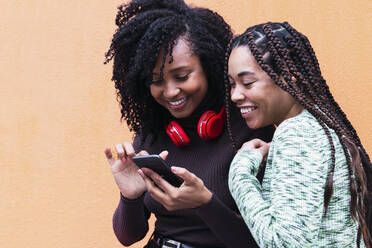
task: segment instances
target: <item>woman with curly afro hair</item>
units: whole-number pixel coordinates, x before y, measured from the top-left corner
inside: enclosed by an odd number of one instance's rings
[[[216,13],[208,9],[187,6],[182,0],[134,0],[120,7],[116,19],[117,28],[109,50],[106,55],[106,63],[113,59],[113,79],[121,106],[121,115],[135,135],[134,141],[116,145],[115,149],[118,157],[114,157],[110,148],[106,148],[105,152],[115,180],[121,193],[119,204],[113,216],[113,227],[118,240],[124,245],[129,245],[142,239],[148,231],[148,219],[151,213],[156,215],[155,231],[146,247],[257,247],[249,231],[240,215],[228,188],[228,170],[235,151],[230,146],[229,132],[239,132],[235,141],[241,145],[243,141],[258,138],[268,141],[272,138],[273,126],[254,131],[247,128],[236,107],[227,106],[232,123],[227,128],[224,123],[225,118],[224,97],[224,63],[225,51],[232,35],[229,25]],[[132,157],[146,154],[158,154],[172,166],[172,172],[184,180],[179,187],[173,186],[148,168],[139,169],[132,161]]]
[[[372,169],[370,160],[354,128],[332,95],[326,82],[322,75],[316,55],[308,39],[286,22],[284,23],[265,23],[248,28],[245,33],[233,39],[227,58],[228,62],[226,85],[231,88],[231,100],[236,103],[248,127],[253,129],[272,124],[277,126],[271,145],[258,139],[245,142],[230,166],[229,187],[243,217],[260,247],[371,247]],[[266,165],[262,184],[257,181],[256,176],[262,165]],[[261,165],[263,159],[267,162]]]

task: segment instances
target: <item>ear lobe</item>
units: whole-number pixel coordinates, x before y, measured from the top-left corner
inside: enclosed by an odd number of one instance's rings
[[[297,84],[297,79],[291,74],[290,73],[291,77],[291,80],[294,85],[295,88],[299,87],[301,86]],[[281,74],[280,77],[280,79],[284,84],[288,85],[288,83]]]
[[[297,81],[297,80],[292,74],[291,79],[295,84]]]
[[[291,75],[291,79],[294,85],[295,89],[300,91],[303,92],[304,92],[304,88],[305,86],[299,82],[298,81],[295,76]]]

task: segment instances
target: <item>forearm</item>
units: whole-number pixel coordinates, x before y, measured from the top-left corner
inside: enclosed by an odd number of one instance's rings
[[[244,219],[260,247],[307,247],[311,246],[311,239],[308,234],[312,232],[315,236],[317,231],[313,229],[315,223],[320,219],[317,212],[310,213],[300,210],[302,205],[307,206],[303,200],[295,199],[294,195],[285,195],[285,190],[279,190],[274,193],[276,197],[275,202],[270,202],[263,199],[262,192],[262,187],[255,176],[258,166],[262,160],[262,156],[258,153],[254,151],[244,151],[244,154],[237,155],[232,163],[229,180],[229,186],[233,196]],[[291,183],[288,179],[287,184],[282,187],[291,187]],[[300,224],[303,220],[306,224]]]
[[[120,195],[120,201],[118,206],[113,216],[113,226],[114,232],[117,238],[123,245],[128,246],[142,239],[146,234],[148,230],[148,222],[149,214],[145,208],[143,201],[144,195],[135,200],[129,200]]]

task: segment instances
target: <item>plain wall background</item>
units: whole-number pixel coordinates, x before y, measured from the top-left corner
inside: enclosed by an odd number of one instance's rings
[[[116,0],[67,0],[63,1],[41,0],[0,0],[0,138],[0,191],[1,195],[0,210],[0,247],[11,248],[27,247],[31,248],[50,247],[67,248],[80,247],[121,247],[112,231],[111,218],[119,199],[119,194],[103,154],[103,148],[132,138],[128,131],[125,124],[120,122],[120,113],[111,76],[112,64],[103,66],[104,54],[108,48],[115,28],[114,23],[116,8],[121,2]],[[210,8],[220,13],[238,34],[251,25],[268,21],[288,21],[295,27],[309,37],[316,52],[324,75],[335,97],[351,120],[368,152],[372,155],[371,127],[372,77],[371,71],[372,59],[372,0],[328,0],[191,0],[187,2]],[[143,243],[132,246],[143,247]]]

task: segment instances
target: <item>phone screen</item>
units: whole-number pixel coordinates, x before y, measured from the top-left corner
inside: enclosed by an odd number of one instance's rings
[[[172,185],[176,187],[178,187],[183,183],[183,179],[182,179],[173,173],[170,168],[165,162],[159,155],[146,155],[144,156],[138,156],[132,157],[133,162],[140,168],[148,168],[159,174],[161,176],[168,182]]]

